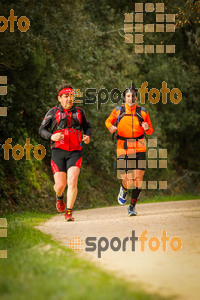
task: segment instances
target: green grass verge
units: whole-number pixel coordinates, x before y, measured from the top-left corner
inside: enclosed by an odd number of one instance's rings
[[[162,202],[179,201],[187,200],[191,200],[200,199],[200,195],[188,194],[184,194],[186,195],[178,195],[162,196],[164,195],[160,196],[158,195],[152,198],[147,198],[143,200],[138,202],[139,203],[145,203]]]
[[[0,249],[8,249],[8,259],[0,259],[0,290],[1,300],[36,300],[49,299],[47,300],[84,299],[139,299],[158,300],[163,298],[157,295],[150,295],[143,291],[134,284],[124,282],[105,272],[95,267],[91,263],[81,259],[71,250],[52,240],[50,236],[44,234],[32,227],[44,221],[53,215],[33,212],[27,212],[25,213],[16,213],[5,215],[8,223],[8,238],[0,238]]]
[[[146,203],[152,203],[165,202],[180,201],[189,200],[193,200],[200,199],[200,195],[189,194],[177,195],[167,195],[169,196],[161,195],[157,195],[153,197],[149,197],[147,198],[142,195],[144,194],[141,194],[141,196],[137,203],[139,204]],[[117,200],[117,195],[115,198],[115,202],[110,203],[109,207],[110,206],[119,206],[119,204]],[[127,201],[127,205],[130,205],[131,197],[130,198],[131,193],[129,193]],[[99,205],[98,207],[107,207],[104,205]],[[97,207],[93,207],[96,208],[98,208]]]

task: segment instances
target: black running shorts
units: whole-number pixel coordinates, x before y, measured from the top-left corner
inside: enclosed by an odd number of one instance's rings
[[[125,155],[121,155],[117,157],[117,170],[125,171],[126,173],[133,170],[145,170],[146,168],[146,159],[145,152],[138,152],[134,154]]]
[[[54,175],[57,172],[67,172],[68,169],[73,166],[77,166],[77,167],[81,168],[82,159],[82,155],[81,151],[68,151],[61,149],[57,148],[53,148],[55,149],[52,149],[51,162],[51,167]]]

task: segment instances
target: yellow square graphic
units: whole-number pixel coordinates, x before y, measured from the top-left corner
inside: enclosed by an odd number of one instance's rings
[[[146,3],[145,6],[145,11],[148,12],[153,12],[154,10],[154,4],[152,3]]]
[[[7,250],[0,250],[0,258],[7,258]]]
[[[119,161],[121,158],[123,161],[126,157],[125,154],[120,154],[120,158],[119,159],[119,154],[118,156]],[[120,150],[122,150],[121,148]],[[124,153],[124,150],[123,151]]]
[[[83,249],[76,247],[79,246],[83,245],[83,240],[79,238],[81,237],[73,237],[69,242],[69,247],[74,251],[83,251]]]
[[[166,53],[175,53],[175,45],[166,45]]]
[[[159,168],[167,168],[167,160],[159,160]]]
[[[134,178],[134,171],[132,170],[128,170],[126,175],[126,179],[131,180],[135,179]],[[132,184],[131,186],[133,186]],[[129,188],[130,190],[130,187]]]
[[[146,189],[146,181],[138,181],[138,184],[141,189]],[[136,189],[135,184],[134,186],[134,182],[131,186],[131,189]]]
[[[132,158],[136,158],[136,152],[134,153],[129,153],[131,154],[128,153],[127,157],[131,159]]]
[[[0,229],[0,237],[7,237],[7,229]]]
[[[139,22],[142,23],[143,21],[143,13],[136,13],[135,16],[135,22]]]
[[[159,189],[167,189],[167,181],[159,181]]]
[[[133,13],[125,13],[125,22],[133,22]]]
[[[157,181],[148,181],[148,189],[157,189]]]
[[[143,32],[143,24],[135,24],[135,32]]]
[[[164,14],[156,14],[156,22],[160,22],[164,23]]]
[[[164,24],[156,24],[156,32],[164,32]]]
[[[143,12],[143,3],[135,3],[135,12]]]
[[[157,160],[148,160],[148,168],[157,168]]]
[[[74,93],[75,97],[83,97],[83,92],[80,91],[80,89],[74,89]]]
[[[125,43],[133,43],[133,35],[131,34],[125,34]]]
[[[175,22],[175,14],[166,14],[166,22]]]
[[[143,45],[135,45],[135,53],[143,53]]]
[[[142,139],[140,142],[140,138],[137,142],[137,147],[141,147],[142,144],[142,147],[146,147],[146,139]]]
[[[75,100],[74,103],[83,103],[83,100]]]
[[[127,142],[128,149],[129,148],[131,148],[127,150],[128,154],[131,154],[129,153],[133,151],[131,151],[135,146],[135,144],[136,140],[134,139],[129,139]]]
[[[156,12],[164,12],[164,3],[156,3]]]
[[[142,181],[142,183],[140,180],[138,183],[140,187],[141,185],[141,189],[146,189],[146,181]]]
[[[7,84],[7,76],[0,76],[0,84]]]
[[[154,45],[145,45],[145,53],[154,53]]]
[[[126,168],[126,162],[127,161],[123,160],[119,159],[121,160],[117,160],[117,169],[124,168]]]
[[[7,219],[5,218],[0,218],[0,227],[7,227]]]
[[[143,36],[145,35],[141,34],[135,34],[135,43],[143,43]]]
[[[129,147],[129,143],[130,145],[136,141],[136,139],[132,138],[134,139],[129,139],[127,142]]]
[[[0,116],[7,116],[7,107],[0,107]]]
[[[80,89],[74,89],[74,96],[77,97],[83,97],[83,92],[80,91]],[[83,103],[83,100],[75,100],[74,103]]]
[[[138,168],[146,168],[146,160],[138,160]]]
[[[167,158],[167,149],[159,149],[159,158]]]
[[[125,179],[126,178],[126,174],[124,170],[117,170],[117,178],[120,179]]]
[[[154,24],[146,24],[145,27],[145,32],[154,32]]]
[[[7,95],[7,86],[0,86],[0,95]]]
[[[131,181],[128,187],[129,190],[137,189],[136,188],[133,180],[132,183]],[[135,179],[133,178],[131,178],[131,179]],[[130,179],[130,178],[129,178],[129,179]]]
[[[157,147],[157,139],[148,139],[148,147]]]
[[[156,45],[156,53],[164,53],[164,45]]]
[[[127,168],[130,169],[136,168],[136,160],[127,160]]]
[[[166,24],[166,32],[175,32],[175,25],[173,24]]]
[[[157,150],[155,149],[149,149],[148,152],[148,158],[157,158]]]
[[[124,31],[127,32],[133,32],[133,24],[129,24],[125,23],[124,26]]]

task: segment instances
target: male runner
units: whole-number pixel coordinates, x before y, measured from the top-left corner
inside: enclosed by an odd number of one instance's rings
[[[51,165],[54,176],[54,189],[56,193],[56,207],[59,212],[65,212],[65,219],[67,221],[73,221],[72,211],[76,198],[78,190],[77,189],[78,178],[80,171],[82,160],[82,155],[81,151],[82,147],[82,140],[87,144],[90,142],[91,133],[92,129],[90,124],[83,109],[73,105],[74,99],[74,92],[72,86],[66,84],[59,87],[58,92],[58,97],[59,105],[50,109],[47,113],[39,129],[39,133],[41,137],[47,140],[51,140],[51,147],[52,151],[51,160]],[[67,207],[65,211],[64,190],[67,184],[68,185],[67,192]],[[81,128],[84,133],[82,139]]]
[[[126,105],[122,105],[115,108],[105,122],[106,126],[111,133],[117,132],[117,155],[118,165],[121,170],[120,173],[122,180],[120,191],[118,197],[118,202],[123,206],[127,200],[128,189],[132,189],[132,194],[130,206],[128,208],[128,215],[131,216],[136,215],[135,206],[141,192],[142,182],[146,166],[145,154],[146,150],[146,143],[144,139],[144,133],[150,136],[153,132],[153,129],[148,112],[145,108],[141,107],[136,104],[137,98],[137,89],[130,87],[123,92],[123,99]],[[116,127],[114,124],[116,121]]]

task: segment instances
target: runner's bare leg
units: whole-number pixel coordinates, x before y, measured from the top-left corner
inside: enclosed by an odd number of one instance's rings
[[[54,175],[54,182],[55,180],[54,189],[55,191],[58,196],[61,197],[66,186],[66,173],[64,172],[56,172]]]
[[[133,170],[135,171],[131,174],[128,174],[127,178],[123,179],[122,178],[122,183],[125,188],[129,189],[133,189],[133,186],[140,188],[142,187],[142,182],[145,171],[146,170]]]
[[[145,173],[145,170],[134,170],[134,179],[135,183],[134,181],[136,187],[140,189],[142,186],[143,177]]]
[[[78,191],[77,187],[78,181],[78,177],[80,172],[80,168],[77,167],[77,166],[73,166],[69,168],[67,172],[67,186],[68,184],[67,193],[67,208],[68,208],[72,209],[74,205]]]

